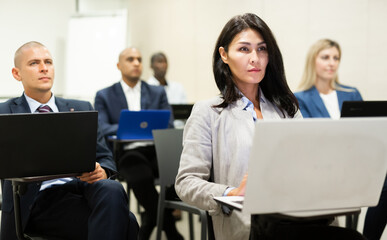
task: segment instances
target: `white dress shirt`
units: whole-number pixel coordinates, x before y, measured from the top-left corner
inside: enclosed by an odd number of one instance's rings
[[[187,103],[187,100],[185,91],[183,85],[177,82],[169,81],[167,81],[167,85],[164,88],[166,92],[169,104],[183,104]],[[159,86],[160,82],[153,76],[152,76],[148,79],[147,83],[153,85]]]
[[[122,88],[124,92],[126,100],[128,105],[128,109],[131,111],[140,111],[141,109],[141,80],[138,81],[136,85],[133,88],[129,87],[121,78],[120,83]]]
[[[337,94],[337,92],[335,91],[330,92],[332,93],[324,94],[321,93],[319,94],[322,99],[325,106],[329,114],[332,119],[339,119],[340,117],[340,112]]]

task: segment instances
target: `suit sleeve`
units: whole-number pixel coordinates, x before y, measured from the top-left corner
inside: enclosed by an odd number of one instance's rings
[[[307,105],[302,97],[297,94],[295,94],[295,95],[297,99],[299,104],[299,108],[301,112],[303,118],[310,118],[312,117],[307,108]]]
[[[99,92],[97,92],[95,99],[95,105],[94,103],[95,108],[98,112],[98,116],[99,120],[100,128],[102,132],[105,137],[113,135],[115,135],[117,131],[118,127],[118,123],[111,123],[110,120],[109,115],[109,111],[107,105],[107,101],[103,93]]]
[[[355,95],[355,100],[358,101],[363,101],[362,97],[360,93],[356,88],[354,93]]]
[[[208,106],[197,103],[195,105],[184,129],[183,140],[183,148],[178,173],[176,177],[175,185],[176,193],[184,202],[205,210],[209,211],[210,215],[217,215],[222,213],[220,206],[213,199],[214,196],[222,196],[227,187],[226,185],[212,182],[209,182],[213,158],[212,137],[212,128],[210,118],[211,113]]]
[[[105,139],[100,128],[100,122],[99,120],[97,132],[96,147],[96,162],[98,162],[101,166],[101,167],[105,169],[106,173],[109,177],[112,175],[116,174],[117,171],[115,163],[113,159],[112,154],[108,147],[107,147]],[[89,110],[94,110],[91,104],[89,102]]]
[[[111,151],[107,147],[105,139],[101,131],[98,128],[97,138],[96,157],[96,161],[104,168],[107,173],[108,177],[117,173],[116,165],[113,159]],[[108,171],[106,171],[106,170],[110,170]]]

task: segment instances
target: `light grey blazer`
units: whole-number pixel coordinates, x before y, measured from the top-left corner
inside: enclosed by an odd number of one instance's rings
[[[216,239],[230,240],[239,239],[249,239],[250,225],[250,216],[242,215],[241,212],[235,211],[229,216],[224,215],[221,210],[220,206],[212,198],[216,196],[222,196],[227,187],[238,187],[243,177],[247,172],[249,156],[255,124],[250,112],[243,110],[245,106],[241,99],[224,109],[212,107],[222,102],[222,100],[219,96],[209,100],[198,102],[194,105],[191,115],[188,120],[184,129],[183,140],[183,147],[178,174],[176,178],[175,188],[178,195],[183,201],[202,209],[209,211],[213,221],[214,231]],[[279,119],[284,117],[280,110],[267,100],[261,92],[260,107],[264,119]],[[210,175],[212,162],[213,162],[214,182],[208,182]],[[301,113],[298,111],[295,118],[302,118]]]

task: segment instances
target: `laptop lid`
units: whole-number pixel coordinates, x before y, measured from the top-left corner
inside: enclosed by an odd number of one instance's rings
[[[387,116],[387,101],[344,101],[342,107],[341,113],[341,117],[376,117]]]
[[[269,213],[280,213],[300,215],[319,214],[323,211],[339,212],[345,209],[377,205],[387,170],[387,118],[348,118],[339,120],[325,119],[283,120],[277,121],[258,121],[256,125],[252,149],[250,155],[248,177],[243,208],[243,212],[256,214]]]
[[[34,114],[12,114],[0,115],[0,178],[15,178],[50,175],[56,175],[60,176],[65,175],[78,175],[83,172],[88,172],[94,170],[96,158],[96,146],[98,113],[94,111],[89,112],[69,112]]]
[[[146,110],[136,111],[122,110],[120,115],[119,124],[117,132],[117,139],[138,140],[153,140],[152,130],[157,129],[164,129],[168,127],[169,120],[171,112],[168,110]]]
[[[175,120],[176,119],[188,119],[191,113],[193,106],[193,104],[171,104],[173,115]]]

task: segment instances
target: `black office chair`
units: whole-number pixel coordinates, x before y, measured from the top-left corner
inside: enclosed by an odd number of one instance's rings
[[[359,216],[360,215],[360,211],[357,213],[356,213],[349,215],[345,217],[345,224],[346,228],[347,228],[355,230],[357,229]]]
[[[12,180],[13,192],[14,209],[15,219],[15,225],[17,238],[20,240],[64,240],[64,239],[56,237],[43,235],[45,234],[43,233],[24,233],[22,226],[21,218],[20,205],[20,197],[24,194],[26,186],[24,182],[21,182],[16,180]]]
[[[2,209],[2,195],[0,193],[0,212]],[[0,227],[0,231],[1,233],[1,229]]]
[[[168,187],[173,187],[178,170],[181,152],[182,152],[182,139],[183,129],[168,129],[164,130],[153,130],[154,139],[158,163],[159,173],[160,190],[157,221],[157,232],[156,239],[161,240],[161,233],[163,226],[164,214],[165,208],[175,209],[179,209],[183,211],[187,211],[189,215],[189,223],[190,239],[194,240],[193,225],[193,214],[199,215],[201,223],[201,239],[203,240],[207,239],[207,232],[210,233],[213,231],[207,231],[207,227],[208,221],[207,216],[207,212],[198,208],[178,200],[166,200],[166,191]]]
[[[113,154],[113,159],[115,162],[117,167],[119,166],[119,162],[120,156],[121,158],[124,153],[124,146],[127,142],[124,140],[119,140],[112,138],[108,138],[108,141],[110,145],[110,148]],[[129,182],[125,180],[125,178],[119,174],[118,173],[117,180],[121,182],[126,182],[127,187],[126,190],[128,198],[128,205],[130,209],[131,203],[131,193],[130,195],[131,190]],[[137,213],[141,214],[141,208],[139,203],[137,201]],[[159,180],[155,178],[155,185],[159,185]]]

